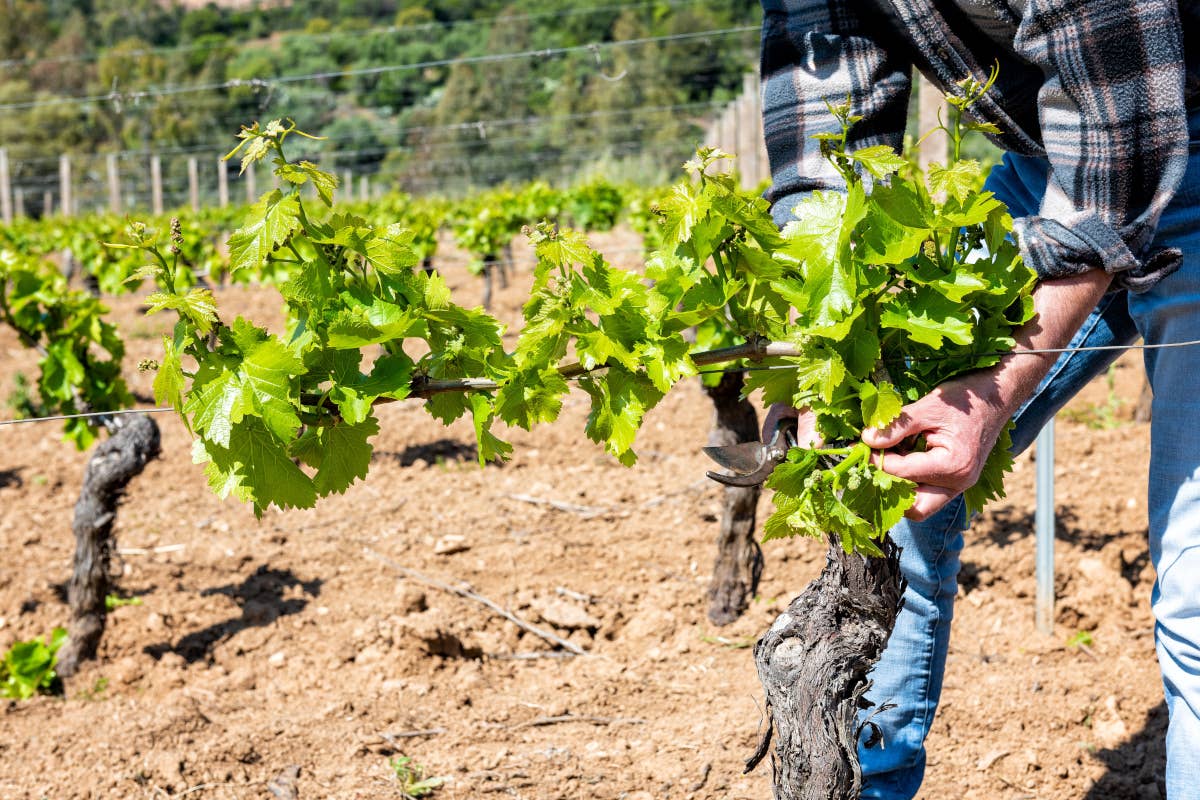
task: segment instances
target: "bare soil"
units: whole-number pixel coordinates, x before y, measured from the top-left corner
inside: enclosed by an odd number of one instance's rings
[[[99,656],[56,696],[0,705],[0,798],[401,798],[389,759],[404,753],[445,781],[440,798],[768,798],[768,768],[741,775],[762,723],[761,693],[748,647],[823,564],[823,543],[802,539],[769,543],[760,595],[738,623],[715,629],[704,614],[720,504],[719,487],[703,478],[711,407],[696,384],[676,389],[647,419],[637,467],[624,469],[582,436],[587,398],[572,396],[559,423],[530,433],[511,431],[516,457],[504,466],[477,466],[469,423],[442,428],[414,402],[385,406],[369,479],[312,510],[254,517],[248,508],[214,498],[189,457],[189,434],[173,415],[161,414],[164,456],[135,480],[118,520],[120,591],[142,603],[114,611]],[[1150,429],[1129,419],[1143,379],[1138,357],[1128,356],[1073,403],[1058,425],[1057,609],[1054,635],[1038,634],[1034,624],[1034,470],[1031,455],[1020,457],[1008,498],[985,513],[969,534],[943,702],[930,738],[924,798],[1146,800],[1160,797],[1165,720],[1148,604],[1153,577],[1146,551],[1145,476]],[[68,448],[49,423],[0,428],[0,647],[47,633],[67,618],[64,587],[70,573],[71,517],[86,457]],[[151,376],[133,371],[138,359],[155,357],[168,317],[142,318],[137,297],[110,302],[129,343],[130,382],[148,398]],[[586,657],[564,658],[546,642],[476,603],[404,576],[396,565],[477,593],[587,650]],[[239,313],[279,325],[279,304],[270,288],[220,290],[223,317]],[[8,331],[0,331],[0,393],[35,362]],[[498,294],[498,312],[515,326],[531,269],[521,247],[514,285]],[[439,261],[462,303],[476,300],[480,288],[453,256]],[[619,262],[637,259],[630,233],[595,238]]]

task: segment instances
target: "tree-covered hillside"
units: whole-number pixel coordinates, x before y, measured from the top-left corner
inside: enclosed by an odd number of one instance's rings
[[[654,0],[650,2],[532,0],[521,4],[481,0],[316,0],[235,7],[166,5],[150,0],[12,0],[0,4],[0,146],[8,150],[15,185],[31,192],[55,186],[60,152],[91,159],[75,169],[82,176],[103,171],[95,155],[120,151],[125,158],[161,152],[168,186],[183,181],[181,154],[213,155],[228,144],[241,123],[286,115],[332,139],[321,147],[331,167],[394,177],[416,192],[539,177],[562,179],[600,159],[645,167],[671,163],[694,147],[713,107],[739,93],[743,74],[755,64],[760,7],[752,0]]]

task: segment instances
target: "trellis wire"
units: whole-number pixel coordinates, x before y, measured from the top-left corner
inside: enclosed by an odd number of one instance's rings
[[[1195,346],[1200,345],[1200,339],[1181,342],[1150,344],[1085,346],[1081,347],[1024,349],[1002,352],[976,354],[980,357],[1020,355],[1059,354],[1080,352],[1126,350],[1148,350]],[[173,407],[165,406],[146,409],[127,409],[18,419],[0,420],[0,426],[110,416],[121,414],[146,413],[161,413],[177,410]],[[450,391],[490,391],[499,387],[495,383],[484,379],[466,379],[456,381],[430,382],[429,387],[417,391],[435,393]],[[696,374],[724,374],[766,370],[797,369],[796,365],[766,365],[737,367],[712,370],[698,370]],[[744,353],[723,359],[750,358],[754,345],[744,345],[725,349],[730,351],[746,348]],[[584,369],[580,374],[563,375],[567,380],[577,380],[585,377],[588,373],[606,368],[602,365],[591,370]],[[707,351],[693,356],[725,354],[725,351]],[[766,356],[787,357],[787,354],[775,353]]]
[[[296,40],[329,41],[341,38],[362,38],[437,29],[452,30],[456,28],[504,24],[547,18],[561,19],[566,16],[601,14],[633,9],[695,5],[696,0],[649,0],[645,2],[597,6],[585,8],[565,8],[552,11],[504,15],[480,19],[469,19],[445,21],[432,20],[428,22],[400,26],[394,25],[374,26],[364,30],[331,31],[323,33],[313,33],[300,30],[283,31],[283,38],[289,43]],[[0,61],[0,69],[25,68],[46,64],[74,63],[95,61],[102,57],[101,52],[66,56],[8,59]],[[162,47],[149,47],[120,52],[122,58],[137,58],[150,55],[207,51],[229,46],[230,42],[220,42]],[[232,41],[234,46],[255,44],[254,39]]]
[[[174,96],[237,88],[267,89],[300,82],[350,78],[465,64],[492,64],[520,58],[547,58],[581,52],[587,52],[668,42],[704,39],[758,31],[759,26],[739,26],[701,31],[552,48],[548,48],[500,54],[490,54],[343,70],[331,70],[302,74],[277,76],[272,78],[234,79],[204,84],[182,85],[170,85],[126,92],[115,91],[104,94],[66,96],[0,104],[0,111],[22,110],[59,105],[81,105],[100,102],[129,102],[152,98]]]
[[[79,413],[73,414],[48,416],[44,417],[32,417],[17,419],[0,420],[0,425],[11,425],[55,421],[62,421],[85,418],[96,418],[139,413],[159,413],[177,410],[173,406],[144,409],[124,409],[108,411]]]

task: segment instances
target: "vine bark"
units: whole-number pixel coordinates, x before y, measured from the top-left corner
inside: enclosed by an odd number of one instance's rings
[[[130,481],[142,472],[148,462],[159,455],[161,448],[159,427],[147,414],[113,416],[111,424],[113,435],[95,447],[85,469],[83,485],[75,510],[73,526],[76,543],[73,572],[67,591],[71,616],[68,628],[69,637],[58,655],[57,673],[65,678],[75,674],[81,662],[95,657],[106,623],[105,597],[109,594],[109,574],[114,541],[112,532],[119,504]]]
[[[899,548],[889,539],[883,540],[884,558],[845,553],[837,539],[831,536],[825,569],[789,606],[755,645],[754,656],[769,710],[768,727],[755,754],[747,762],[747,773],[767,755],[773,734],[777,742],[772,760],[774,793],[776,800],[857,800],[861,791],[861,771],[858,758],[859,712],[870,706],[864,696],[871,684],[867,676],[883,652],[901,606],[905,584],[899,567]]]
[[[494,255],[488,255],[483,259],[483,263],[481,275],[483,280],[483,290],[481,304],[485,311],[490,311],[492,305],[494,276],[498,259]]]
[[[762,551],[755,537],[757,505],[761,490],[761,486],[745,487],[725,486],[722,514],[712,581],[708,590],[708,617],[714,624],[723,626],[736,621],[745,611],[759,584],[763,567]],[[709,445],[720,446],[757,441],[759,437],[758,415],[753,404],[741,396],[745,381],[741,373],[725,373],[718,385],[704,388],[714,405],[714,420],[709,439]]]

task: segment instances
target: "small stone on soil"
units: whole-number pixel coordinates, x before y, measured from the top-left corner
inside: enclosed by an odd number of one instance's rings
[[[160,658],[159,663],[160,667],[167,669],[184,669],[186,666],[186,661],[180,654],[173,652],[167,652]]]
[[[589,614],[583,607],[576,603],[568,601],[562,598],[548,598],[535,603],[534,607],[543,621],[558,628],[569,630],[582,629],[595,629],[600,626],[600,622]]]
[[[427,597],[423,591],[401,580],[396,586],[395,593],[397,600],[395,608],[396,612],[402,615],[422,612],[427,609]]]
[[[437,555],[448,555],[466,551],[470,549],[470,545],[466,541],[466,537],[459,535],[448,534],[437,540],[434,546],[434,553]]]

